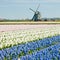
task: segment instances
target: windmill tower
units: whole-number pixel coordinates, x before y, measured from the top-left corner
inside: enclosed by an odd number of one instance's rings
[[[35,12],[34,10],[30,8],[30,10],[34,12],[34,15],[32,19],[33,21],[37,21],[41,19],[41,15],[39,11],[38,10],[40,5],[39,4],[37,8]]]

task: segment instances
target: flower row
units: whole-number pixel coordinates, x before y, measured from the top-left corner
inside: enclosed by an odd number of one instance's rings
[[[54,45],[40,51],[34,52],[33,54],[24,56],[21,57],[20,60],[60,60],[60,43],[55,45]]]
[[[14,46],[15,45],[19,45],[23,43],[26,43],[32,41],[39,40],[44,38],[51,37],[57,35],[59,35],[60,33],[60,27],[50,27],[46,28],[40,28],[34,29],[22,30],[14,31],[4,32],[0,33],[0,49],[1,49]]]
[[[24,55],[31,54],[35,51],[37,51],[43,49],[52,45],[57,44],[60,42],[60,35],[56,36],[54,36],[50,38],[45,38],[41,40],[33,41],[35,42],[30,42],[28,43],[15,46],[13,46],[13,47],[0,50],[0,58],[1,60],[8,59],[6,60],[11,60],[15,58],[17,59],[19,57]]]

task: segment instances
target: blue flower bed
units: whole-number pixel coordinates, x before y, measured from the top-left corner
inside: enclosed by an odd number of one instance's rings
[[[55,45],[54,45],[40,51],[38,51],[30,55],[23,56],[19,59],[22,60],[60,60],[60,43]]]
[[[0,60],[18,60],[18,57],[25,56],[23,55],[33,54],[34,56],[33,52],[35,52],[48,47],[56,44],[60,43],[60,35],[56,36],[54,36],[50,38],[44,38],[44,39],[32,42],[28,42],[28,43],[15,46],[13,46],[13,47],[0,50]],[[21,57],[21,59],[22,59],[22,58]]]

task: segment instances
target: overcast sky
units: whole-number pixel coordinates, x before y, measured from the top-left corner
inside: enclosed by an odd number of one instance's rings
[[[0,18],[14,19],[19,19],[32,18],[34,13],[35,12],[33,12],[30,10],[28,9],[31,8],[34,10],[36,10],[37,7],[40,3],[40,6],[38,10],[42,13],[41,14],[42,18],[47,17],[47,18],[60,17],[60,0],[0,0]]]

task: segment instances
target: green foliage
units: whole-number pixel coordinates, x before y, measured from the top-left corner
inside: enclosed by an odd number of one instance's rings
[[[23,51],[18,55],[18,57],[23,56],[25,55]]]
[[[33,50],[29,50],[28,53],[28,54],[32,54],[33,52]]]

